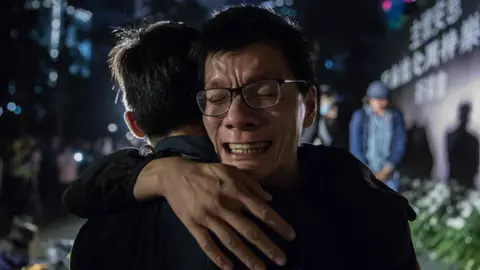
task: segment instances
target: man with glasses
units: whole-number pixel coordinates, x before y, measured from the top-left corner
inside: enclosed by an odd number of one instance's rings
[[[173,209],[176,204],[168,205],[163,199],[141,204],[134,200],[130,180],[131,174],[135,175],[141,170],[135,170],[136,162],[145,163],[155,158],[178,156],[192,160],[204,162],[218,162],[218,158],[201,122],[201,113],[198,109],[195,98],[197,82],[197,72],[196,65],[188,56],[191,45],[198,32],[185,25],[172,22],[160,22],[138,28],[118,30],[119,41],[109,54],[113,77],[124,95],[124,103],[126,108],[125,119],[131,131],[138,137],[145,137],[153,147],[142,148],[148,152],[156,152],[146,156],[139,156],[136,150],[129,149],[117,152],[108,158],[125,162],[133,171],[119,171],[113,175],[107,170],[107,178],[97,178],[99,186],[91,185],[80,180],[74,183],[65,193],[64,200],[73,213],[89,219],[79,232],[76,239],[71,258],[71,269],[211,269],[216,265],[208,260],[207,253],[213,259],[212,254],[204,251],[212,250],[204,244],[200,249],[195,239],[175,214]],[[262,220],[275,223],[275,231],[286,239],[292,239],[292,228],[273,211],[264,201],[271,197],[261,188],[258,182],[235,169],[236,185],[239,195],[244,194],[244,201],[249,203],[257,216],[269,212]],[[260,229],[253,225],[256,234],[264,236],[261,242],[268,246],[270,256],[282,265],[286,259],[282,250],[264,235]],[[99,162],[90,167],[83,180],[93,171],[100,170],[106,164]],[[281,244],[280,236],[271,232],[269,237]],[[232,265],[241,266],[242,262],[235,260]],[[253,252],[249,252],[248,257],[254,258]],[[253,222],[243,217],[243,222]],[[93,204],[88,205],[89,200],[93,200]],[[170,115],[179,115],[175,119]],[[232,242],[225,238],[221,240]]]
[[[371,177],[371,173],[348,153],[342,150],[311,146],[297,147],[301,131],[313,122],[316,110],[314,76],[311,60],[311,45],[294,24],[267,10],[251,7],[233,7],[220,12],[206,23],[195,47],[202,72],[200,80],[204,89],[197,94],[197,102],[203,115],[203,123],[217,155],[224,165],[218,164],[196,163],[176,156],[157,159],[153,156],[141,156],[135,151],[108,157],[94,165],[65,193],[65,202],[73,212],[91,219],[114,214],[130,215],[124,208],[135,206],[140,211],[147,205],[138,201],[159,197],[166,200],[179,221],[170,223],[187,230],[189,235],[177,234],[165,224],[166,219],[160,221],[164,247],[179,258],[197,258],[190,253],[192,240],[198,243],[197,250],[201,249],[220,269],[230,269],[244,264],[250,269],[275,269],[275,265],[286,265],[286,269],[415,269],[416,261],[410,239],[407,219],[414,216],[408,202]],[[274,197],[267,206],[270,197],[250,179],[255,178]],[[191,268],[178,268],[165,263],[161,269],[205,269],[202,264]],[[138,135],[137,128],[129,121],[131,130]],[[271,208],[291,224],[286,224]],[[156,148],[157,153],[170,149]],[[227,37],[226,32],[236,33]],[[181,154],[190,158],[196,156]]]

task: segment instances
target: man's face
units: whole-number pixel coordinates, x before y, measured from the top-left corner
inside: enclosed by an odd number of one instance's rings
[[[336,119],[338,115],[338,108],[335,104],[335,99],[332,97],[324,95],[322,95],[320,99],[320,109],[319,107],[320,112],[325,118],[332,119]]]
[[[273,107],[265,109],[251,109],[242,98],[240,93],[235,93],[229,112],[217,117],[207,116],[203,117],[204,124],[210,138],[213,143],[222,163],[232,165],[244,170],[252,176],[261,179],[295,168],[297,159],[296,152],[299,138],[303,127],[308,126],[313,122],[316,108],[315,103],[315,88],[311,87],[307,96],[300,94],[297,84],[291,83],[282,85],[279,103]],[[273,47],[263,44],[255,44],[238,51],[212,55],[207,60],[205,66],[205,89],[214,88],[237,88],[260,80],[271,79],[304,79],[293,77],[281,52]]]
[[[338,107],[335,105],[334,104],[330,110],[329,110],[325,116],[326,118],[331,119],[337,119],[338,115]]]
[[[388,100],[386,99],[375,98],[371,98],[369,101],[369,103],[371,107],[374,112],[381,112],[385,110],[387,108],[388,104]]]

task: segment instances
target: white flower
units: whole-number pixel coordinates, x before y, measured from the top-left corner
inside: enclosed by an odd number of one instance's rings
[[[465,219],[461,217],[456,217],[458,218],[451,218],[447,219],[447,223],[446,221],[447,226],[453,229],[458,230],[462,230],[464,227],[466,223]]]
[[[435,188],[438,193],[441,197],[448,197],[450,194],[450,190],[448,186],[444,183],[438,183]]]
[[[468,236],[465,238],[465,243],[470,244],[472,241],[472,237]]]
[[[459,206],[460,212],[460,216],[464,218],[464,219],[468,219],[471,215],[473,211],[473,206],[467,201],[462,201]]]
[[[433,261],[435,261],[438,257],[437,253],[436,252],[432,252],[429,254],[429,258]]]
[[[420,187],[421,183],[422,182],[418,179],[414,179],[412,182],[412,184],[413,188],[417,188]]]
[[[468,200],[476,210],[478,212],[480,212],[480,192],[476,191],[471,191],[468,195]]]
[[[437,205],[432,204],[425,212],[428,214],[431,214],[435,212],[439,209],[439,206]]]
[[[474,266],[475,262],[473,259],[472,259],[468,260],[468,261],[466,265],[465,270],[474,270],[472,267]]]
[[[427,196],[423,198],[419,200],[418,199],[417,206],[421,208],[422,208],[426,207],[431,206],[432,200]]]

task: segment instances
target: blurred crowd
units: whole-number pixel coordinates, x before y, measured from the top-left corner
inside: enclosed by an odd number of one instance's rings
[[[26,136],[12,140],[2,139],[0,145],[0,232],[5,233],[9,231],[14,220],[35,224],[45,221],[49,221],[64,213],[61,201],[63,191],[94,159],[108,154],[126,145],[121,142],[116,142],[110,137],[97,138],[94,142],[80,139],[65,140],[58,136],[45,139],[41,139],[31,136]]]
[[[115,141],[110,137],[101,137],[93,141],[80,139],[66,140],[58,136],[42,139],[32,136],[24,136],[18,139],[0,139],[0,270],[11,269],[12,265],[26,265],[31,262],[30,253],[32,245],[37,234],[39,224],[50,222],[67,214],[61,201],[61,197],[65,188],[76,179],[79,174],[89,166],[95,159],[111,153],[118,149],[128,146],[133,142]],[[54,250],[58,251],[56,245]]]

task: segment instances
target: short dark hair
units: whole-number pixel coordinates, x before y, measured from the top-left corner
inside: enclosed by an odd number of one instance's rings
[[[228,6],[215,14],[205,24],[195,46],[195,51],[200,61],[201,83],[204,83],[203,79],[204,67],[205,61],[209,54],[213,54],[239,50],[247,46],[259,43],[263,43],[270,44],[277,47],[281,50],[285,57],[290,70],[296,79],[305,80],[311,84],[316,84],[315,76],[313,55],[315,47],[313,41],[306,36],[297,24],[288,18],[280,16],[272,10],[256,6],[246,5],[239,6]]]
[[[123,99],[126,110],[133,112],[134,117],[142,131],[150,137],[161,137],[176,129],[189,124],[201,122],[201,113],[197,107],[194,94],[198,91],[198,72],[196,62],[188,56],[192,45],[198,35],[198,31],[186,25],[170,21],[162,21],[151,24],[146,24],[137,28],[125,28],[115,30],[118,40],[109,55],[109,61],[114,80],[123,93]]]

